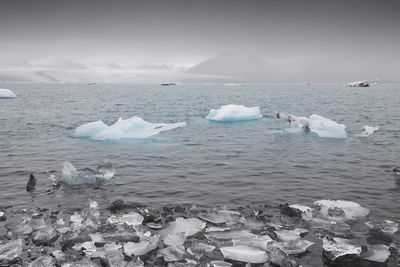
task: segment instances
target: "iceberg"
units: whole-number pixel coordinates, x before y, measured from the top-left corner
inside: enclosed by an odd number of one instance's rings
[[[297,129],[302,131],[314,133],[320,137],[331,138],[347,138],[346,126],[342,124],[336,123],[336,122],[322,116],[315,114],[311,115],[309,118],[303,117],[299,117],[289,114],[287,119],[290,124],[290,128],[287,132],[296,132]]]
[[[1,89],[0,87],[0,99],[16,98],[17,97],[11,90],[7,89]]]
[[[349,87],[369,87],[370,85],[370,83],[369,82],[365,80],[366,81],[357,81],[349,83],[346,85],[344,86]]]
[[[228,122],[247,121],[254,120],[262,118],[259,107],[246,107],[242,105],[235,105],[231,104],[222,106],[218,109],[211,109],[209,113],[205,118],[211,121],[224,122]]]
[[[176,128],[185,126],[187,124],[184,122],[172,123],[151,123],[146,121],[139,117],[135,116],[125,120],[121,118],[116,122],[110,126],[105,124],[101,121],[97,121],[84,124],[76,128],[73,137],[89,138],[93,140],[102,140],[100,141],[109,140],[132,139],[144,139],[158,134],[163,131],[170,130]]]
[[[363,132],[357,135],[354,136],[361,137],[367,137],[373,134],[374,132],[379,130],[379,127],[371,126],[363,126],[364,130]]]
[[[79,172],[70,162],[67,161],[63,163],[63,165],[61,178],[61,182],[65,184],[80,184],[101,183],[106,182],[112,178],[114,174],[114,169],[112,168],[107,171],[102,167],[98,168],[97,172],[87,168]]]

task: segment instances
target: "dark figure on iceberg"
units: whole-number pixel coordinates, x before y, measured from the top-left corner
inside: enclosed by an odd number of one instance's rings
[[[32,173],[31,173],[27,183],[26,186],[26,191],[29,192],[35,189],[37,179],[36,181],[36,179]]]

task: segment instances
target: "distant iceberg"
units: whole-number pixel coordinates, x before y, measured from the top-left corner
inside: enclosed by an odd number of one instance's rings
[[[371,84],[367,81],[354,81],[356,82],[347,83],[349,84],[345,85],[347,87],[369,87],[370,85]]]
[[[11,90],[7,89],[0,89],[0,99],[15,98],[17,97]]]
[[[319,137],[334,138],[347,138],[346,125],[336,123],[336,122],[322,116],[315,114],[311,115],[309,118],[303,117],[299,117],[289,114],[286,119],[290,122],[290,127],[287,132],[307,131],[317,134]]]
[[[75,129],[74,137],[84,137],[89,138],[93,140],[108,140],[131,139],[144,139],[154,135],[156,135],[163,131],[169,130],[187,125],[185,122],[171,123],[172,124],[164,123],[151,123],[146,121],[139,117],[135,116],[125,120],[121,118],[111,126],[105,124],[101,120],[84,124]]]
[[[246,107],[242,105],[235,105],[231,104],[222,106],[218,109],[211,109],[206,119],[211,121],[226,122],[230,122],[245,121],[254,120],[262,118],[261,112],[259,107]]]

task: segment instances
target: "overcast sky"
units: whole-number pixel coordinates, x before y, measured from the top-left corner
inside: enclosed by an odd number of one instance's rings
[[[290,1],[284,0],[241,0],[145,0],[141,1],[129,0],[96,1],[74,0],[0,0],[0,61],[7,62],[11,61],[38,60],[45,58],[68,58],[85,62],[96,62],[109,61],[132,64],[155,63],[166,63],[192,65],[206,58],[228,51],[259,54],[274,62],[309,62],[338,59],[363,60],[363,64],[370,62],[388,70],[395,68],[399,69],[400,55],[400,1],[370,0],[317,1],[299,0]]]

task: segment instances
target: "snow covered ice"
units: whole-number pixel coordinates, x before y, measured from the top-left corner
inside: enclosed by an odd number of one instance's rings
[[[242,105],[237,105],[231,104],[222,106],[218,109],[211,109],[209,113],[205,118],[211,121],[224,122],[230,122],[245,121],[254,120],[262,118],[261,112],[259,107],[246,107]]]
[[[184,122],[172,123],[151,123],[146,121],[139,117],[135,116],[125,120],[121,118],[116,122],[110,126],[101,121],[90,122],[80,126],[75,129],[74,137],[89,138],[93,140],[109,140],[132,139],[144,139],[158,134],[163,131],[169,130],[184,126],[187,124]]]
[[[11,90],[7,89],[1,89],[0,87],[0,99],[15,98],[17,97]]]
[[[347,255],[359,255],[362,251],[362,250],[361,246],[354,244],[352,244],[350,240],[339,238],[333,238],[329,240],[327,239],[323,239],[323,246],[324,254],[329,260],[334,261],[338,258]]]

